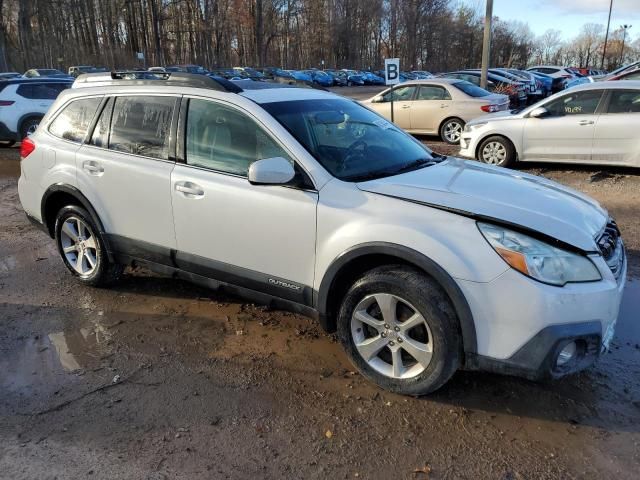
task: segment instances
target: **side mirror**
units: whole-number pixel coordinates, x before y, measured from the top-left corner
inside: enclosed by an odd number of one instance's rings
[[[374,97],[373,98],[371,101],[373,103],[382,103],[383,101],[383,97],[380,95],[378,95]]]
[[[543,118],[549,115],[549,111],[546,108],[542,107],[537,107],[530,112],[529,116],[533,118]]]
[[[294,178],[295,172],[291,162],[282,157],[274,157],[265,159],[257,160],[250,165],[248,175],[248,179],[251,184],[260,185],[281,185],[286,184]]]

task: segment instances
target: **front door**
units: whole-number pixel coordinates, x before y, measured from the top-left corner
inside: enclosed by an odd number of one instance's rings
[[[375,110],[389,120],[393,118],[393,122],[402,129],[411,129],[411,108],[415,104],[414,99],[417,88],[416,86],[399,86],[382,95],[382,102],[375,105]]]
[[[569,162],[588,162],[591,158],[595,125],[598,118],[597,109],[602,96],[602,90],[588,90],[568,93],[543,105],[548,111],[548,115],[540,118],[531,117],[526,119],[523,131],[523,147],[522,160],[531,160]]]
[[[250,184],[246,176],[251,163],[262,158],[283,157],[293,161],[287,151],[247,113],[218,102],[193,97],[189,100],[186,129],[185,163],[177,163],[171,178],[171,191],[177,242],[176,262],[184,270],[301,303],[310,303],[315,257],[317,191],[291,186],[267,186]]]

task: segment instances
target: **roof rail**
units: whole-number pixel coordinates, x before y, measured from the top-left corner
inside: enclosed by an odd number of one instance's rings
[[[91,73],[79,75],[73,84],[73,88],[77,88],[97,86],[147,86],[152,85],[175,86],[210,89],[232,93],[241,93],[243,90],[232,82],[220,77],[201,74],[194,74],[182,72],[160,72],[138,71],[112,71],[103,73]]]

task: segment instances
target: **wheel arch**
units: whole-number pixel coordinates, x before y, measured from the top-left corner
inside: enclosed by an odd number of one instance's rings
[[[43,223],[46,227],[49,234],[52,238],[55,236],[54,227],[57,212],[64,206],[73,204],[81,206],[88,211],[99,230],[102,235],[105,231],[103,225],[96,211],[88,199],[83,195],[81,191],[74,186],[62,183],[57,183],[49,187],[44,194],[41,201],[41,216]]]
[[[330,265],[323,276],[318,290],[314,292],[314,302],[318,311],[322,325],[327,331],[336,331],[336,316],[339,305],[346,292],[353,282],[368,270],[386,264],[401,264],[411,266],[418,269],[434,279],[443,289],[452,303],[458,319],[462,333],[464,352],[477,353],[477,342],[475,325],[469,305],[461,290],[453,278],[438,264],[423,254],[405,246],[384,242],[372,242],[355,246],[340,254]]]
[[[21,136],[21,131],[24,124],[27,120],[34,119],[39,119],[40,121],[44,118],[45,114],[43,113],[30,112],[20,117],[17,123],[17,134]]]
[[[442,128],[447,121],[452,120],[459,120],[463,125],[463,127],[467,123],[464,119],[459,116],[453,115],[449,115],[442,120],[439,125],[438,130],[439,134],[441,132]]]

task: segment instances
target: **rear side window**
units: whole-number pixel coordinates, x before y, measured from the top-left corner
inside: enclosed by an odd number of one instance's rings
[[[629,90],[612,90],[608,109],[608,113],[640,113],[640,91],[638,90],[633,91]]]
[[[101,98],[86,98],[73,101],[67,105],[51,124],[48,131],[55,136],[70,141],[79,143],[83,141],[92,120],[101,101]]]
[[[55,100],[60,92],[67,88],[69,88],[71,84],[60,83],[49,83],[35,84],[32,83],[28,84],[21,84],[16,91],[17,94],[25,98],[37,100]]]
[[[450,94],[445,88],[438,86],[420,86],[418,95],[417,100],[450,100],[451,98]]]
[[[168,159],[170,128],[176,99],[172,97],[140,96],[132,97],[116,97],[112,117],[109,142],[109,149],[121,152],[160,159]]]
[[[479,87],[469,82],[464,81],[462,82],[457,82],[452,85],[471,97],[484,97],[490,95],[490,92]]]

